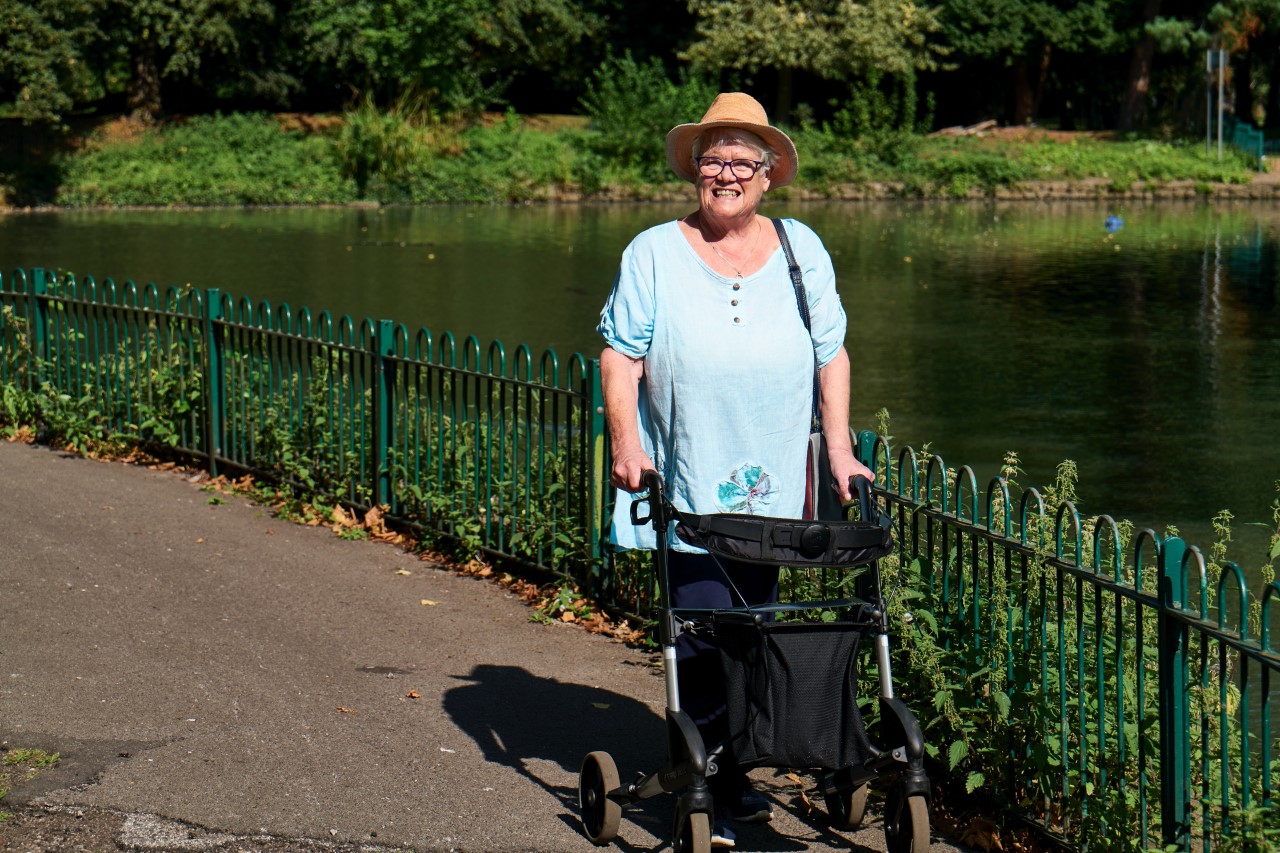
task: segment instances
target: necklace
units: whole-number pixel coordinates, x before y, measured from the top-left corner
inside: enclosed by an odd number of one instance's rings
[[[715,254],[727,265],[734,270],[737,278],[743,278],[742,269],[730,261],[719,251],[713,243],[708,242],[708,244]],[[755,220],[757,226],[751,247],[745,257],[744,263],[752,257],[759,239],[760,231],[759,221]]]

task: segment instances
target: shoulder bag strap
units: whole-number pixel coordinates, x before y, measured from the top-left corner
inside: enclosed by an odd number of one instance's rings
[[[789,274],[794,288],[798,310],[806,330],[812,337],[811,323],[806,291],[803,282],[801,270],[797,262],[782,220],[774,217],[772,221],[776,230],[787,261]],[[821,410],[820,406],[821,394],[819,370],[815,351],[814,360],[812,417],[811,432],[821,432]]]

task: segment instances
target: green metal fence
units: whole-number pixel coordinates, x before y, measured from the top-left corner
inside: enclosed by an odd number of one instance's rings
[[[563,363],[552,351],[536,356],[522,345],[509,355],[502,344],[440,336],[383,320],[355,320],[231,298],[215,289],[201,291],[75,279],[35,269],[0,278],[0,382],[36,393],[45,420],[64,410],[72,419],[201,458],[212,472],[235,471],[257,473],[364,509],[383,506],[393,517],[490,553],[510,557],[577,580],[585,590],[607,598],[613,583],[599,571],[602,494],[596,470],[604,454],[598,367],[576,354]]]
[[[860,457],[875,465],[896,523],[898,552],[882,562],[897,632],[895,685],[923,721],[938,757],[974,784],[996,791],[1063,836],[1096,849],[1242,849],[1279,825],[1280,741],[1271,721],[1280,685],[1280,657],[1271,639],[1280,628],[1280,585],[1270,579],[1252,597],[1238,565],[1215,565],[1181,539],[1079,515],[1064,490],[1017,490],[998,477],[981,492],[973,475],[864,431],[857,437]],[[51,421],[72,440],[85,423],[187,454],[215,471],[252,471],[363,508],[380,506],[405,523],[572,578],[596,599],[629,612],[645,612],[652,585],[644,561],[611,552],[603,543],[610,503],[598,362],[440,335],[381,320],[359,321],[230,298],[219,292],[95,282],[33,269],[0,278],[0,422]]]
[[[1252,597],[1238,564],[1209,565],[1199,549],[1176,537],[1132,529],[1106,516],[1082,520],[1070,499],[1029,488],[1015,499],[1003,477],[994,479],[983,494],[967,466],[950,472],[941,458],[919,456],[910,448],[895,452],[871,431],[859,435],[859,455],[875,462],[895,519],[900,553],[883,565],[889,587],[900,584],[915,597],[894,603],[895,618],[914,624],[898,649],[900,691],[930,726],[925,735],[962,772],[973,772],[1064,838],[1101,849],[1273,849],[1280,840],[1280,804],[1274,791],[1280,775],[1280,741],[1272,723],[1280,679],[1280,656],[1271,639],[1280,628],[1280,585],[1271,579]]]

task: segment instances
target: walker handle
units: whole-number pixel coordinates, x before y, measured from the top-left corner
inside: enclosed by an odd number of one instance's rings
[[[633,498],[630,508],[630,515],[632,524],[637,526],[647,524],[654,520],[656,526],[660,526],[660,521],[655,521],[655,517],[660,517],[661,513],[662,491],[662,480],[657,471],[652,469],[646,469],[641,476],[641,483],[647,490],[647,494]],[[645,503],[648,507],[648,513],[641,518],[639,507]]]
[[[873,521],[873,495],[871,482],[863,475],[858,474],[850,477],[850,491],[857,501],[861,519],[865,521]]]

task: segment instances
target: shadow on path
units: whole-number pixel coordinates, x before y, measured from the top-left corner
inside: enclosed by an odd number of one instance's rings
[[[655,712],[641,702],[604,689],[537,677],[519,666],[477,665],[469,676],[458,678],[463,684],[446,692],[442,704],[456,726],[475,741],[488,761],[509,767],[556,796],[561,806],[560,818],[579,832],[577,776],[584,755],[599,749],[612,754],[623,780],[633,778],[636,773],[656,769],[665,754],[663,722]],[[626,810],[625,815],[661,838],[666,836],[671,813],[669,802],[660,809]],[[560,774],[545,768],[545,762],[574,777],[568,786],[557,784]],[[619,840],[617,848],[626,851],[643,850]]]
[[[622,782],[659,768],[665,756],[664,723],[659,714],[640,702],[605,689],[537,677],[520,667],[481,664],[444,695],[443,706],[456,726],[475,741],[488,761],[512,768],[556,797],[561,807],[560,819],[579,832],[577,776],[582,759],[590,751],[605,750],[615,759]],[[667,848],[674,808],[674,797],[662,796],[624,808],[624,824],[614,848],[624,851],[646,850],[625,841],[628,820],[662,840],[656,849]],[[805,845],[770,831],[765,824],[739,828],[739,836],[750,835],[751,850],[782,852],[807,849]],[[557,784],[561,771],[574,777],[568,785]],[[554,765],[558,772],[545,768],[545,762]]]

